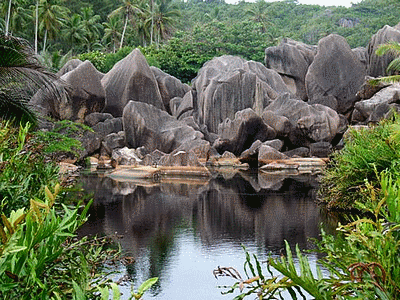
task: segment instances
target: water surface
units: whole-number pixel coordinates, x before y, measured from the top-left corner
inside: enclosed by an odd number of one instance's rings
[[[277,255],[284,246],[284,240],[288,240],[291,245],[299,244],[301,249],[314,249],[308,238],[318,238],[320,222],[328,223],[324,213],[315,203],[316,182],[315,177],[305,176],[288,178],[257,173],[240,173],[216,174],[209,180],[163,180],[159,183],[147,182],[118,182],[106,177],[92,175],[83,177],[82,182],[86,192],[93,192],[94,203],[90,212],[89,221],[82,230],[80,234],[104,234],[112,236],[121,244],[123,251],[136,259],[135,264],[120,267],[121,274],[125,274],[136,285],[151,277],[159,277],[159,282],[143,299],[232,299],[234,296],[221,296],[221,289],[215,286],[234,284],[233,280],[226,278],[216,280],[211,273],[218,266],[232,266],[242,272],[245,259],[242,244],[251,252],[258,255],[261,260],[265,260],[269,254]],[[130,286],[122,287],[125,299],[128,298]],[[317,258],[316,254],[307,254],[314,265]]]

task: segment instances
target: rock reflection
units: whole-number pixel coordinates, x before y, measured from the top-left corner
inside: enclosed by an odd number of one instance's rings
[[[284,245],[284,239],[288,240],[292,245],[299,244],[302,249],[310,248],[308,237],[318,237],[319,233],[318,225],[321,220],[320,211],[314,202],[314,194],[316,183],[313,177],[302,177],[288,178],[263,174],[237,173],[231,177],[217,175],[208,182],[183,183],[163,182],[156,184],[151,183],[117,182],[105,177],[88,176],[82,178],[84,188],[89,192],[93,192],[94,203],[91,209],[89,221],[82,230],[82,234],[94,234],[103,233],[117,238],[124,251],[136,257],[147,255],[147,277],[159,276],[168,265],[177,247],[176,235],[179,230],[186,229],[193,231],[205,249],[220,247],[228,241],[230,245],[239,245],[251,240],[264,252],[272,251],[277,253]]]
[[[278,176],[268,176],[260,174],[237,174],[228,180],[218,175],[205,185],[196,185],[168,183],[141,185],[129,182],[116,182],[106,177],[100,178],[93,176],[84,177],[83,182],[85,190],[93,192],[94,202],[89,223],[85,230],[88,234],[102,232],[109,235],[123,235],[122,242],[124,249],[135,253],[142,248],[148,246],[151,240],[158,239],[167,240],[174,235],[174,229],[178,226],[194,227],[205,245],[216,245],[226,238],[240,242],[249,237],[256,237],[258,242],[267,247],[276,249],[282,247],[284,238],[300,244],[303,248],[307,247],[307,237],[318,237],[319,211],[313,200],[313,193],[316,183],[312,177],[285,178]]]

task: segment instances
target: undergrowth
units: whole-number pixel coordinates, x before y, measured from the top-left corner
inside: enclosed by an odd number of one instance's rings
[[[359,129],[350,129],[345,139],[345,146],[341,151],[334,153],[329,166],[325,171],[321,179],[320,190],[321,201],[327,203],[328,209],[349,209],[353,208],[356,201],[361,202],[367,201],[367,198],[362,191],[365,186],[365,179],[375,186],[379,184],[376,177],[376,172],[387,170],[391,173],[399,169],[400,163],[400,139],[398,134],[400,127],[400,118],[398,114],[394,114],[392,119],[388,120],[383,120],[377,125]]]

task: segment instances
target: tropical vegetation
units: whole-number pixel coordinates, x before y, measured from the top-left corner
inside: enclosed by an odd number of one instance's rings
[[[352,48],[367,46],[372,35],[386,24],[395,26],[400,18],[400,3],[395,0],[364,0],[349,7],[324,7],[316,5],[303,5],[294,0],[270,2],[259,0],[254,3],[239,1],[235,4],[229,4],[219,0],[206,1],[194,0],[187,1],[175,0],[123,0],[89,1],[73,0],[69,1],[57,0],[7,0],[0,3],[0,27],[8,34],[27,39],[31,44],[36,46],[36,52],[56,60],[68,53],[76,55],[94,51],[100,52],[106,56],[126,47],[133,48],[140,46],[150,63],[179,78],[186,82],[190,81],[204,62],[215,56],[227,54],[240,56],[262,62],[265,47],[276,45],[284,37],[315,45],[322,37],[335,32],[345,37]],[[57,63],[47,63],[57,69],[61,66]],[[45,52],[56,53],[53,57]],[[107,71],[110,66],[103,70]]]

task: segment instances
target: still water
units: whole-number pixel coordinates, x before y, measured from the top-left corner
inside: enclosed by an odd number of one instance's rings
[[[233,266],[242,273],[245,256],[242,245],[251,253],[257,254],[260,260],[265,260],[269,254],[278,255],[286,239],[292,245],[299,244],[301,249],[313,249],[313,245],[308,238],[318,238],[320,223],[328,224],[332,223],[315,203],[316,183],[315,177],[309,176],[285,177],[268,175],[260,173],[238,173],[216,174],[210,180],[170,180],[162,179],[160,183],[130,181],[118,182],[104,176],[90,175],[82,177],[83,188],[89,193],[93,193],[94,201],[88,222],[82,230],[81,234],[103,234],[111,236],[121,244],[123,252],[134,257],[136,261],[131,265],[118,267],[121,274],[116,277],[126,276],[136,286],[150,277],[159,277],[158,283],[145,295],[144,299],[233,299],[232,295],[222,296],[220,285],[230,285],[235,282],[229,278],[215,279],[212,272],[217,266]],[[131,288],[129,284],[122,287],[123,299],[127,299]],[[318,255],[310,253],[308,257],[314,265]]]

